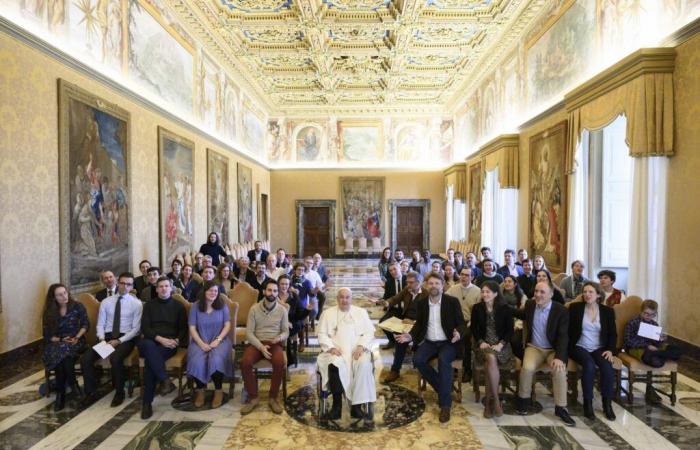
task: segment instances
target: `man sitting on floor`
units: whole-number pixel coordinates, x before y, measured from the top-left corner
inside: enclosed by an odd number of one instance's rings
[[[374,327],[365,309],[352,305],[352,291],[344,286],[337,291],[337,305],[324,311],[320,318],[318,338],[322,352],[319,356],[317,362],[324,390],[330,390],[333,397],[332,408],[325,418],[329,420],[339,420],[341,416],[343,392],[351,404],[351,417],[362,418],[361,404],[376,402],[376,388],[373,372],[370,346],[374,338]]]

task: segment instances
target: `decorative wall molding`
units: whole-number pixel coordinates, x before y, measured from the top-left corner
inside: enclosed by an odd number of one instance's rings
[[[397,245],[397,207],[410,207],[417,206],[423,208],[423,249],[430,249],[430,211],[431,201],[428,199],[389,199],[388,203],[390,218],[391,248],[396,249]]]
[[[336,200],[296,200],[295,203],[297,222],[296,230],[297,246],[297,258],[303,258],[304,254],[304,208],[309,207],[329,207],[329,254],[323,257],[332,257],[336,256],[336,251],[335,247],[336,241]]]

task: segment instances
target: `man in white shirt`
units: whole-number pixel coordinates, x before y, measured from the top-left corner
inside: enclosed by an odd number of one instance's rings
[[[118,292],[114,295],[103,300],[100,305],[96,329],[97,340],[108,342],[114,348],[114,352],[109,355],[112,377],[115,389],[115,394],[111,404],[112,408],[118,406],[124,401],[124,389],[125,373],[124,360],[133,350],[140,333],[142,312],[143,307],[141,301],[129,293],[133,286],[134,280],[133,274],[127,272],[120,274],[118,281]],[[96,390],[96,379],[94,369],[95,362],[101,358],[94,349],[88,349],[81,358],[81,365],[84,381],[84,394],[83,405],[89,405],[97,399]]]
[[[277,267],[277,258],[275,254],[268,254],[266,260],[266,273],[268,277],[276,281],[280,275],[287,273],[287,269],[283,267]]]
[[[465,351],[463,361],[463,377],[462,382],[469,382],[471,379],[471,333],[469,327],[472,307],[481,300],[481,291],[477,286],[472,283],[472,271],[467,267],[463,267],[459,275],[459,283],[453,286],[447,290],[446,294],[454,297],[459,300],[463,316],[467,325],[467,331],[463,341]]]
[[[352,406],[350,415],[354,418],[364,418],[361,405],[376,402],[376,390],[371,353],[371,345],[374,339],[374,327],[365,309],[352,305],[352,291],[346,287],[338,289],[337,304],[323,312],[320,320],[318,338],[322,352],[319,356],[317,362],[324,390],[330,390],[333,397],[333,406],[324,419],[337,420],[341,418],[343,392]]]

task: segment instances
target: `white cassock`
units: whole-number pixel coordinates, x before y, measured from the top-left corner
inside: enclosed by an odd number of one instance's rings
[[[351,305],[349,311],[345,312],[334,306],[324,311],[321,316],[319,326],[318,339],[322,352],[318,357],[317,364],[321,377],[324,390],[328,390],[328,367],[331,363],[338,368],[339,376],[347,397],[353,405],[372,402],[376,402],[376,389],[370,345],[374,339],[374,327],[365,309]],[[365,348],[365,352],[356,361],[352,357],[352,352],[359,345]],[[341,356],[336,356],[329,353],[331,348],[338,348],[341,352]]]

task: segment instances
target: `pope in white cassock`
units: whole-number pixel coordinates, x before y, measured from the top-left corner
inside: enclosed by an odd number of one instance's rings
[[[339,288],[337,296],[337,306],[326,309],[320,317],[318,339],[322,352],[319,356],[317,362],[324,390],[329,390],[333,397],[333,405],[325,419],[335,420],[340,419],[342,408],[342,396],[344,392],[352,405],[351,416],[355,418],[363,418],[361,405],[376,402],[376,390],[370,346],[374,338],[375,329],[365,309],[352,305],[352,291],[348,288]]]

